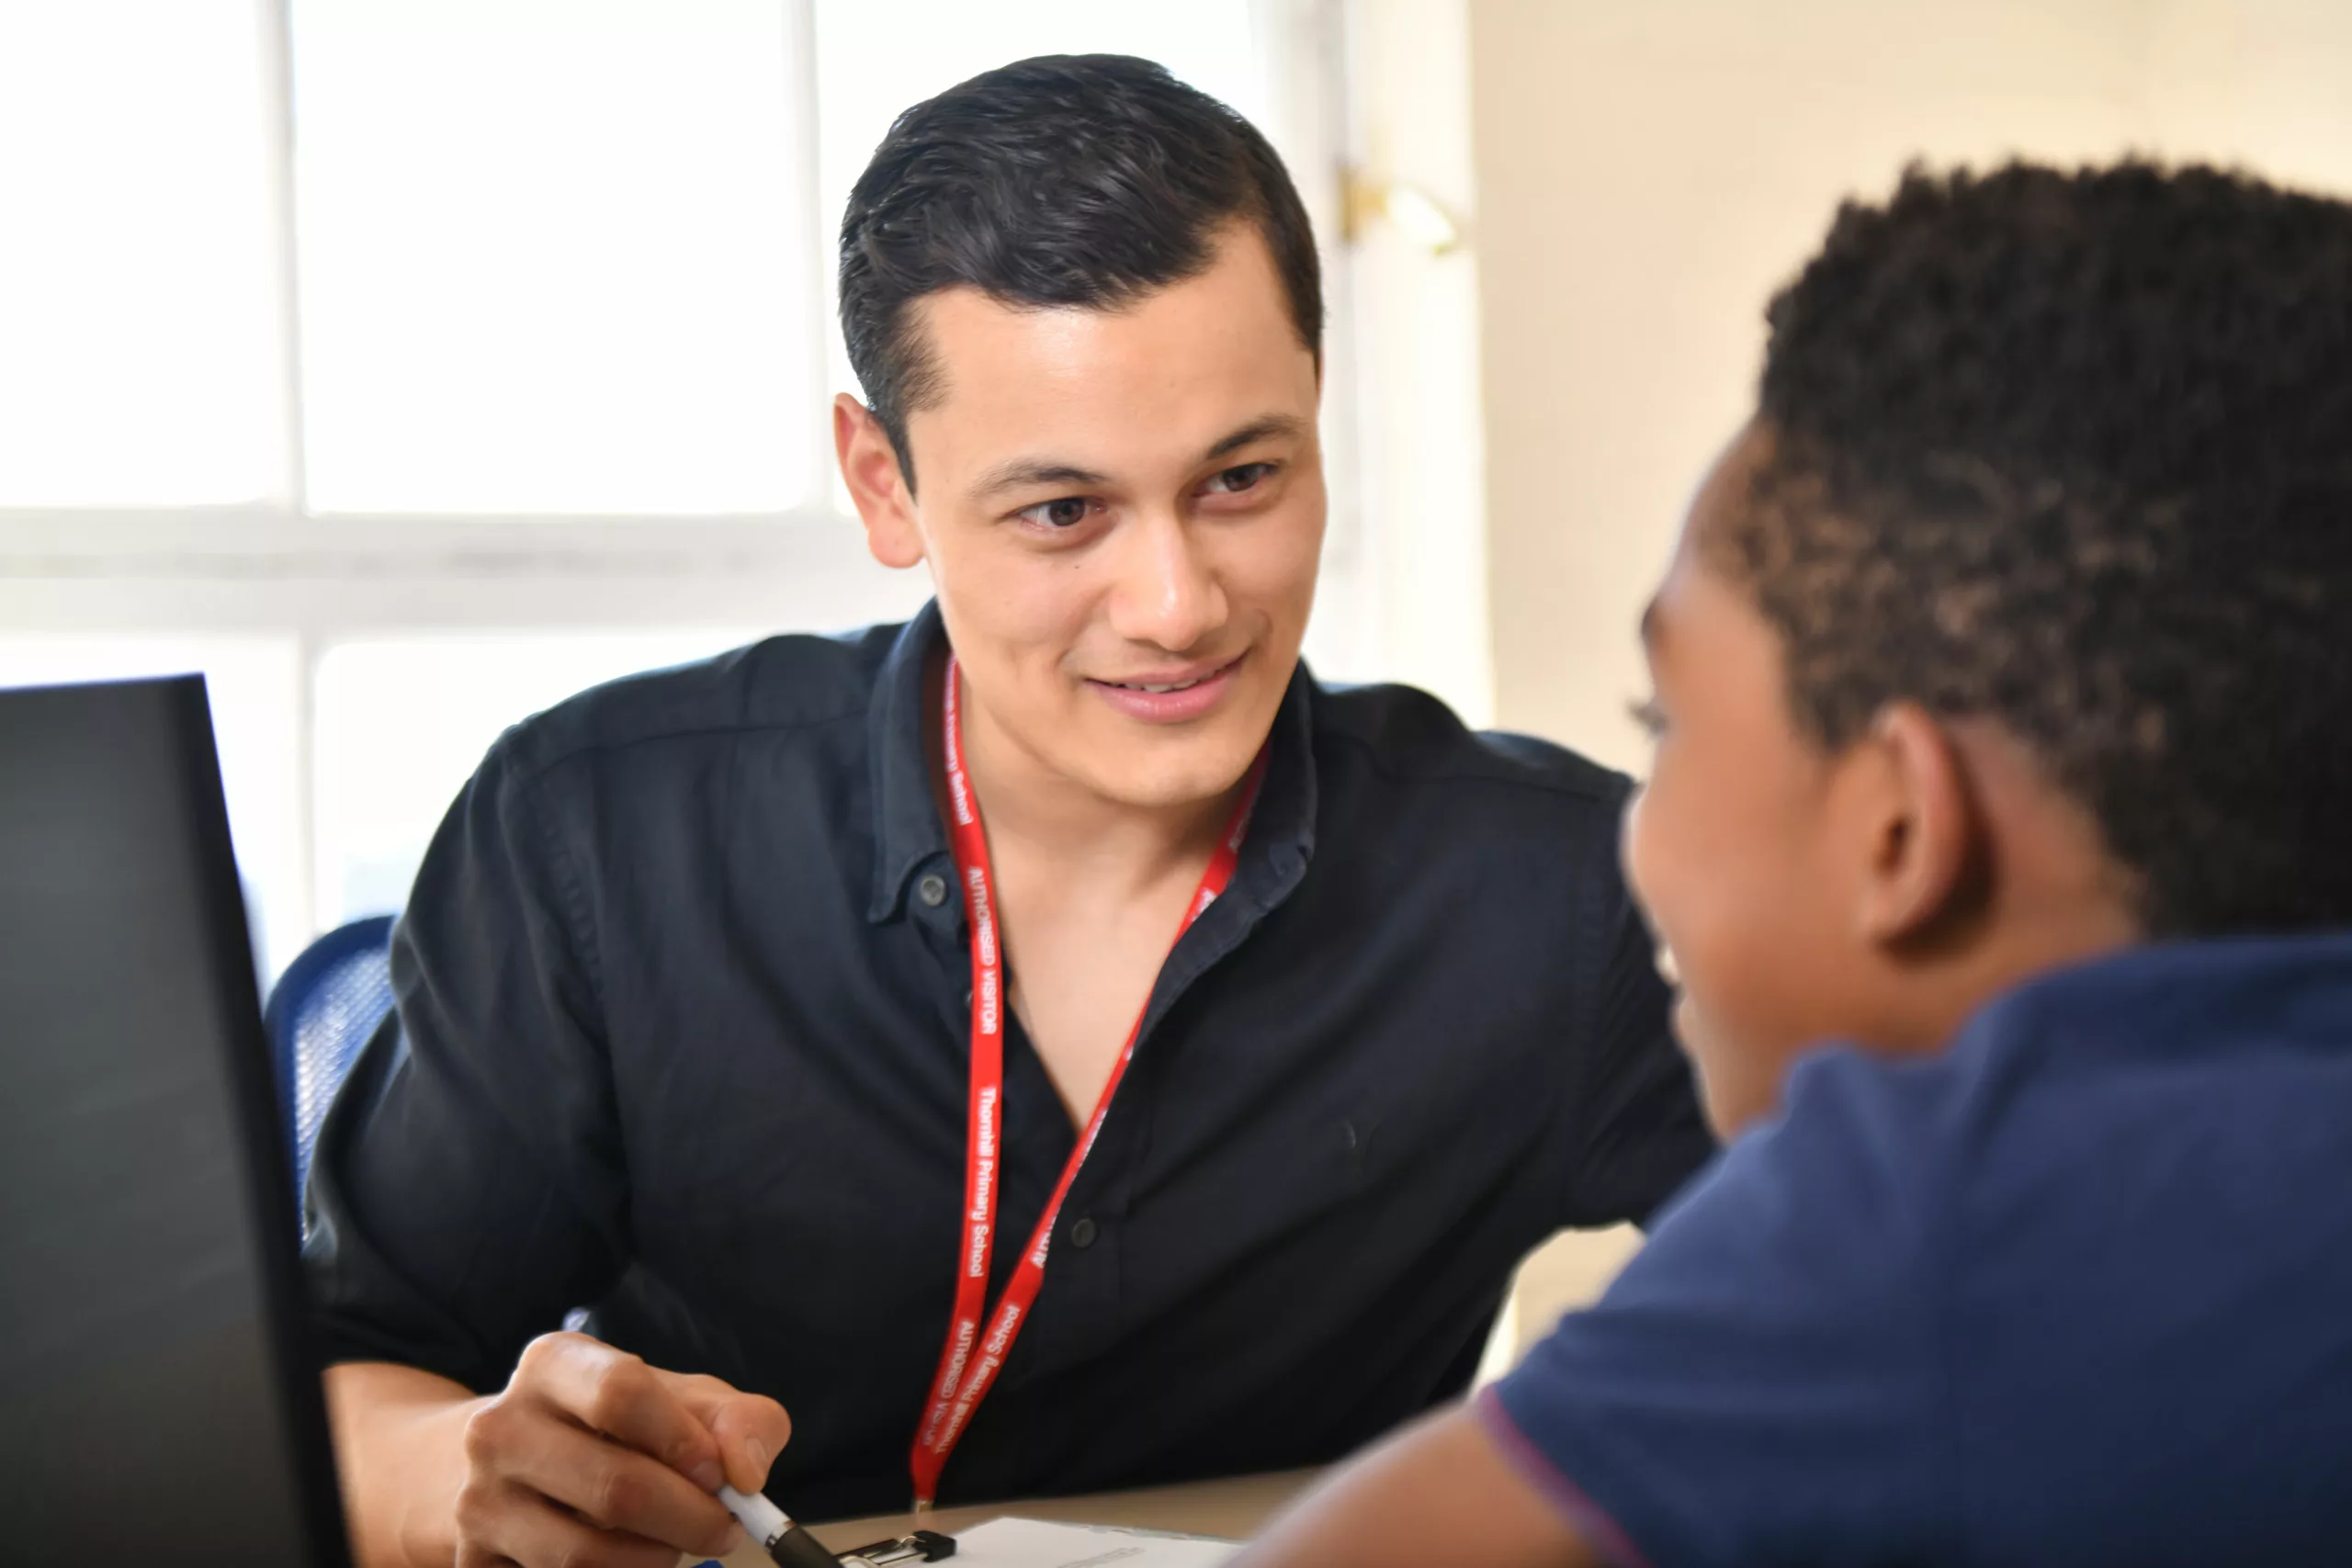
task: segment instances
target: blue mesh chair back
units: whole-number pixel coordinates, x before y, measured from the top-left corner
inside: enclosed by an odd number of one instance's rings
[[[394,917],[379,916],[350,922],[317,939],[293,962],[273,988],[265,1012],[282,1108],[286,1116],[299,1202],[320,1128],[335,1093],[361,1051],[394,1005],[389,970],[389,945]]]

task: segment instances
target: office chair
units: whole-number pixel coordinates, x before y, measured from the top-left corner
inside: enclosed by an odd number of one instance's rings
[[[298,1206],[320,1127],[338,1089],[362,1049],[394,1005],[389,972],[389,942],[395,917],[386,915],[351,921],[318,938],[291,964],[271,990],[265,1017],[292,1159]]]

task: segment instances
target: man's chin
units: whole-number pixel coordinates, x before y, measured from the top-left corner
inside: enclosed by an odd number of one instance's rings
[[[1163,770],[1125,770],[1098,782],[1097,790],[1103,797],[1136,810],[1163,811],[1204,804],[1224,797],[1241,781],[1255,753],[1230,769],[1216,766],[1172,773]]]
[[[1066,732],[1086,749],[1082,757],[1065,750],[1070,776],[1083,780],[1102,797],[1140,809],[1159,810],[1218,799],[1241,782],[1262,748],[1279,699],[1270,704],[1261,692],[1239,690],[1213,715],[1193,723],[1163,724],[1137,721],[1102,705]]]
[[[1108,734],[1097,733],[1086,757],[1071,759],[1070,775],[1082,780],[1102,798],[1138,810],[1161,811],[1214,801],[1228,794],[1247,775],[1264,737],[1247,733],[1240,726],[1226,722],[1190,734],[1151,727],[1120,725]]]

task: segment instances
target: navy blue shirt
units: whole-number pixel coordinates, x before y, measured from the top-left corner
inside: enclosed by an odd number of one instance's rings
[[[432,844],[392,950],[399,1023],[375,1040],[325,1128],[313,1168],[309,1267],[333,1355],[411,1362],[484,1390],[503,1384],[524,1343],[585,1306],[603,1335],[670,1369],[707,1371],[783,1401],[797,1428],[772,1487],[791,1512],[820,1518],[904,1507],[908,1450],[952,1311],[966,1157],[969,953],[925,741],[944,639],[933,615],[841,640],[797,636],[593,691],[510,731],[490,753]],[[1116,1487],[1330,1460],[1464,1386],[1514,1264],[1555,1228],[1643,1217],[1712,1152],[1613,850],[1626,782],[1549,744],[1471,732],[1427,695],[1398,688],[1326,691],[1301,671],[1277,713],[1266,783],[1230,888],[1182,939],[1156,981],[1136,1058],[1066,1206],[1036,1310],[944,1475],[944,1502]],[[1074,1145],[1072,1122],[1015,1020],[1009,1031],[1000,1235],[1026,1236]],[[1021,1247],[999,1245],[992,1300]]]
[[[1798,1066],[1780,1121],[1736,1142],[1664,1214],[1647,1246],[1595,1308],[1573,1315],[1481,1404],[1491,1429],[1613,1562],[1679,1568],[1887,1564],[2149,1568],[2229,1563],[2352,1564],[2352,934],[2148,947],[2029,983],[1979,1014],[1945,1055],[1905,1065],[1836,1050]]]

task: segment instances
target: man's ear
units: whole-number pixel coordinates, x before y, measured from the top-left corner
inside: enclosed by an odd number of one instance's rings
[[[892,444],[877,418],[854,397],[844,392],[834,399],[833,425],[837,456],[845,485],[865,525],[870,552],[880,564],[895,569],[909,569],[924,559],[923,542],[916,521],[912,498]]]
[[[1900,702],[1881,710],[1861,743],[1871,753],[1873,777],[1861,895],[1856,913],[1861,937],[1883,947],[1931,940],[1938,929],[1970,913],[1982,896],[1983,823],[1962,756],[1937,718],[1917,703]]]

